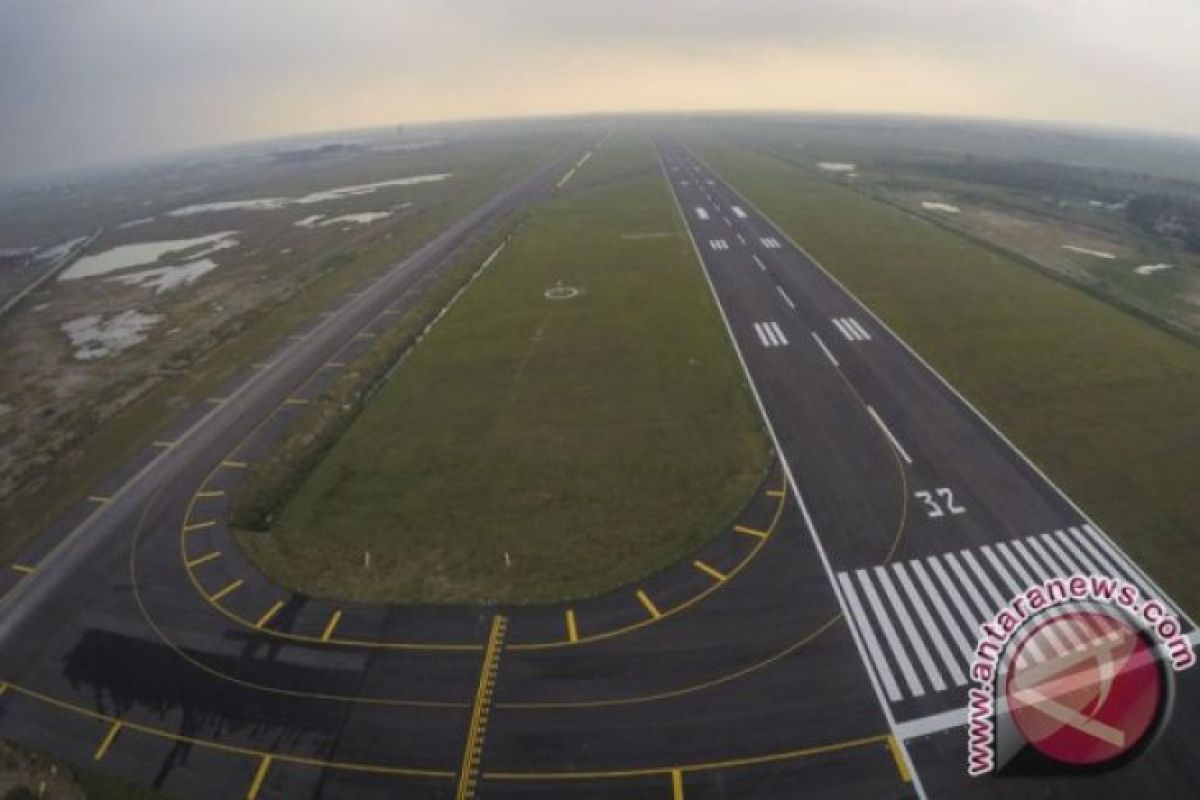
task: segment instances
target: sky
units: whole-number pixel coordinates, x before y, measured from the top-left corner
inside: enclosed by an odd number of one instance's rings
[[[669,110],[779,110],[906,113],[1079,123],[1200,135],[1200,2],[1190,0],[594,0],[0,0],[0,178],[14,178],[211,145],[279,135],[440,120],[599,112]]]

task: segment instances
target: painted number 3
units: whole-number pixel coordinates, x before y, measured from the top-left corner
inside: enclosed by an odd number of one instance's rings
[[[914,496],[923,502],[927,517],[932,519],[942,517],[948,514],[953,515],[963,514],[967,512],[963,506],[956,504],[952,490],[948,488],[937,488],[931,492],[923,490],[914,492]]]

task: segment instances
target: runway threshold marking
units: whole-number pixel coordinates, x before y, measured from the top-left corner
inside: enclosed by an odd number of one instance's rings
[[[243,579],[236,579],[221,589],[217,592],[210,596],[210,599],[215,602],[227,596],[237,590],[244,583]]]
[[[277,601],[261,615],[255,624],[255,629],[261,629],[271,621],[285,605],[284,601]]]
[[[494,615],[486,647],[482,661],[478,685],[467,734],[463,757],[458,779],[456,800],[469,800],[474,797],[478,783],[487,725],[507,628],[507,618],[502,615]]]
[[[661,612],[655,604],[642,589],[638,589],[635,593],[637,598],[653,619],[657,619],[662,616]]]
[[[724,582],[728,576],[701,560],[695,560],[692,565],[700,571],[705,573],[719,582]]]
[[[342,610],[338,609],[332,614],[323,631],[321,637],[321,642],[328,642],[333,635],[342,617]]]
[[[122,722],[118,720],[113,722],[102,740],[93,755],[93,761],[100,761],[104,757],[116,738],[123,726]]]
[[[256,800],[256,799],[268,772],[273,759],[271,755],[264,755],[261,760],[257,768],[246,796],[246,800]]]
[[[222,553],[221,551],[213,551],[186,562],[186,566],[190,569],[209,562],[221,557]]]
[[[565,620],[567,631],[569,641],[573,643],[578,641],[578,633],[576,623],[575,614],[573,609],[567,609],[565,612]]]

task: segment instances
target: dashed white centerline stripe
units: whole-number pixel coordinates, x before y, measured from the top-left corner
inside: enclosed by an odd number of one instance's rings
[[[815,330],[811,334],[814,339],[822,351],[834,367],[839,367],[837,360],[819,336]]]
[[[752,254],[753,260],[760,270],[766,271],[766,267],[764,263],[757,254]]]
[[[913,461],[897,439],[892,433],[872,406],[868,405],[867,410],[898,453],[907,464],[912,465]]]
[[[777,285],[777,290],[778,292],[790,309],[795,310],[796,306],[794,302],[790,298],[782,287]]]

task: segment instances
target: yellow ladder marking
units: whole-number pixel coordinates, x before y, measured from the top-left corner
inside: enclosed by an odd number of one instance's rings
[[[218,558],[222,555],[222,551],[213,551],[186,562],[186,566],[190,569],[209,562]]]
[[[206,399],[207,403],[214,405],[219,405],[225,402],[227,398],[217,397],[210,397]]]
[[[259,618],[255,624],[255,628],[261,629],[271,621],[285,605],[283,601],[277,601]]]
[[[300,406],[308,404],[308,400],[304,398],[297,398],[293,397],[285,400],[285,405],[296,406]]]
[[[183,529],[185,533],[188,533],[199,530],[207,529],[216,526],[216,520],[209,520],[201,522],[186,524]]]
[[[224,490],[207,490],[198,492],[197,491],[196,498],[215,498],[222,497],[226,494]]]
[[[488,718],[492,701],[508,621],[503,615],[495,615],[493,619],[481,667],[479,682],[470,720],[461,768],[459,773],[456,800],[471,800],[475,795],[479,774]]]
[[[727,576],[711,566],[704,562],[699,560],[695,560],[692,565],[699,570],[707,574],[716,580],[722,582],[726,580]]]
[[[578,642],[578,634],[575,616],[573,609],[567,609],[565,615],[568,638],[570,642]]]
[[[216,593],[210,596],[210,600],[216,602],[237,590],[244,582],[242,579],[236,579]]]
[[[355,338],[361,340],[370,340],[376,338],[376,334],[368,332],[363,332],[358,334]]]
[[[784,496],[785,494],[784,490],[780,489],[774,490],[769,490],[765,493],[769,496],[779,498]]]
[[[221,461],[221,467],[241,469],[247,467],[247,463],[242,461],[228,460]]]
[[[88,501],[100,504],[103,504],[109,502],[111,498],[105,496],[93,495],[87,498]]]
[[[345,362],[335,361],[331,361],[324,364],[325,368],[334,369],[342,368],[346,366]]]
[[[31,566],[19,563],[13,563],[10,567],[14,570],[26,574],[32,574],[36,572],[36,567]]]
[[[656,619],[661,618],[661,613],[655,604],[643,590],[640,589],[635,592],[638,599],[652,617]]]
[[[163,440],[157,440],[152,443],[154,447],[166,449],[170,448],[174,446],[175,442],[171,441]]]
[[[93,760],[98,761],[103,758],[119,733],[123,725],[121,721],[117,720],[112,723],[107,733],[99,745],[93,756]]]
[[[335,611],[329,620],[321,636],[321,641],[329,641],[341,619],[342,615],[342,611],[340,609]]]
[[[765,531],[751,528],[744,526],[738,525],[734,527],[734,531],[740,533],[756,537],[765,539],[769,534]]]
[[[257,769],[246,796],[246,800],[256,800],[258,794],[264,782],[272,760],[272,755],[264,755],[261,760]]]

